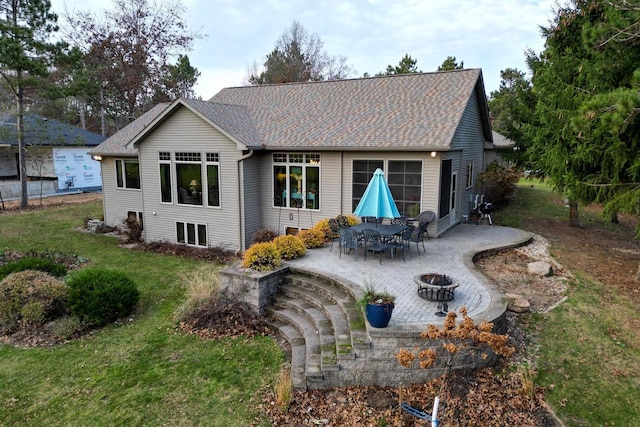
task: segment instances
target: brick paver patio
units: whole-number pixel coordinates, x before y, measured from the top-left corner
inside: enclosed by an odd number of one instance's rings
[[[514,228],[484,225],[460,224],[439,238],[425,240],[426,253],[422,251],[418,256],[414,243],[406,256],[406,263],[399,254],[394,259],[385,254],[381,265],[378,258],[368,257],[365,263],[361,247],[357,262],[353,253],[339,255],[337,243],[330,253],[329,246],[308,251],[307,256],[289,262],[293,265],[329,274],[343,279],[351,285],[363,287],[367,284],[371,284],[377,289],[386,290],[396,295],[396,306],[389,326],[393,328],[413,327],[442,322],[442,318],[435,315],[438,310],[436,302],[426,300],[418,296],[414,276],[429,273],[445,274],[458,281],[460,285],[455,291],[455,298],[447,304],[450,311],[466,305],[471,317],[477,320],[493,319],[497,310],[504,311],[506,303],[503,294],[473,265],[473,255],[487,250],[520,246],[531,239],[531,234]]]

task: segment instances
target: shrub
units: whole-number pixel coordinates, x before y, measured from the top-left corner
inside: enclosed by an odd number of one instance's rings
[[[9,274],[0,283],[0,325],[3,329],[10,330],[21,324],[25,327],[35,327],[68,313],[67,303],[68,289],[66,284],[44,272],[32,270],[25,270]]]
[[[324,241],[326,241],[330,240],[331,232],[330,228],[329,227],[329,220],[330,219],[326,218],[317,222],[317,223],[311,228],[316,230],[321,233],[324,237]]]
[[[486,201],[490,202],[497,206],[505,205],[512,196],[516,189],[518,181],[523,174],[514,168],[509,166],[500,165],[496,163],[491,163],[487,168],[487,170],[479,174],[478,179],[482,185]]]
[[[12,273],[28,270],[33,270],[45,272],[52,276],[60,278],[66,275],[68,269],[63,265],[54,262],[48,259],[29,256],[20,259],[14,262],[10,262],[1,266],[0,267],[0,280]]]
[[[77,316],[64,316],[54,320],[50,322],[46,325],[46,329],[53,335],[64,340],[72,338],[74,334],[82,329],[82,323]]]
[[[259,243],[267,242],[271,242],[273,240],[277,237],[277,233],[275,231],[268,229],[261,229],[259,230],[258,230],[254,233],[253,238],[252,244]]]
[[[141,222],[134,216],[130,216],[123,220],[124,228],[123,233],[126,237],[128,243],[134,243],[142,241],[143,226]]]
[[[311,249],[316,248],[323,247],[325,242],[325,236],[322,230],[314,228],[307,230],[301,230],[298,237],[304,244],[307,249]]]
[[[243,268],[250,268],[259,271],[267,271],[272,270],[280,266],[282,261],[279,251],[272,242],[255,243],[245,252],[243,262]]]
[[[277,237],[273,241],[273,243],[280,254],[282,260],[289,260],[301,257],[306,254],[307,249],[303,241],[299,237],[291,235],[285,235]]]
[[[69,305],[73,314],[92,325],[101,326],[128,315],[132,312],[139,299],[139,292],[135,283],[124,273],[112,270],[96,268],[86,268],[76,271],[68,277],[69,293]]]

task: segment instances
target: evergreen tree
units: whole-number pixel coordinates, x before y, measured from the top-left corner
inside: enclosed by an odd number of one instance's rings
[[[0,74],[7,84],[16,102],[17,130],[19,149],[19,167],[21,186],[21,206],[25,208],[28,204],[27,184],[25,132],[24,125],[25,98],[27,89],[42,85],[42,78],[48,75],[50,67],[59,59],[63,58],[66,44],[62,42],[53,43],[49,41],[52,34],[58,31],[57,20],[57,15],[50,11],[51,5],[49,0],[0,0]]]

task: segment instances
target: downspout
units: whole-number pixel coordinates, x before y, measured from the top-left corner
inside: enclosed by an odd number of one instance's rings
[[[240,252],[245,251],[245,241],[244,236],[245,232],[244,227],[245,227],[243,219],[244,218],[243,214],[245,210],[244,193],[244,185],[243,174],[241,174],[241,162],[242,162],[253,155],[254,151],[253,149],[249,149],[249,152],[241,157],[237,160],[238,188],[238,192],[240,201],[239,218],[239,224]]]

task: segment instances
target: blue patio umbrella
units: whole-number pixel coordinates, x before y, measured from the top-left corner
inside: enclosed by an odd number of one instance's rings
[[[387,183],[384,178],[384,173],[379,167],[374,173],[359,203],[354,212],[354,215],[363,217],[388,218],[400,218],[400,214]]]

